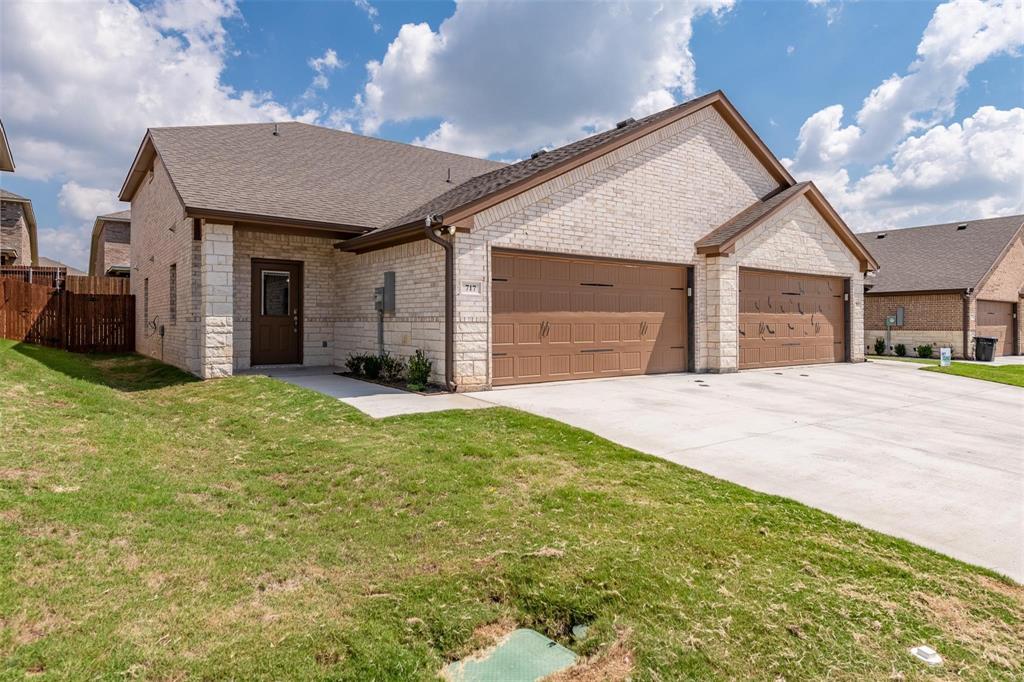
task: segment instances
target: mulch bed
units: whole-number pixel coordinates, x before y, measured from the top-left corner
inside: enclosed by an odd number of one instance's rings
[[[433,395],[449,392],[443,387],[436,384],[428,384],[424,389],[419,391],[410,389],[405,382],[389,382],[379,379],[372,379],[363,375],[357,375],[350,372],[335,372],[336,375],[342,376],[370,383],[372,383],[422,395]]]

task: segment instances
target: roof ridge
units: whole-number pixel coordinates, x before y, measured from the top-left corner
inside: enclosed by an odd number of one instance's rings
[[[914,230],[919,230],[955,226],[960,224],[985,223],[1000,220],[1006,220],[1015,218],[1019,218],[1022,224],[1024,221],[1024,214],[1007,214],[1009,215],[994,216],[986,218],[979,218],[963,219],[940,223],[902,227],[893,227],[857,233],[859,235],[873,235],[891,232],[906,232]]]

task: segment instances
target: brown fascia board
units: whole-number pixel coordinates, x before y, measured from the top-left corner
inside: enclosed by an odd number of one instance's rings
[[[118,196],[121,201],[130,202],[142,180],[145,176],[156,155],[156,150],[151,137],[150,131],[147,129],[131,165]]]
[[[704,255],[720,255],[732,253],[736,243],[745,233],[776,215],[799,197],[804,196],[825,219],[847,247],[857,256],[863,272],[879,269],[879,264],[815,186],[813,182],[809,182],[806,187],[797,192],[741,231],[721,244],[697,247],[697,253]]]
[[[13,157],[2,121],[0,119],[0,171],[15,172],[15,165]]]
[[[332,232],[346,233],[359,236],[373,229],[366,226],[351,225],[274,216],[192,207],[185,207],[185,217],[194,218],[200,218],[211,222],[224,221],[231,223],[241,222],[269,226],[277,226],[285,228],[304,228]]]
[[[1009,240],[986,273],[974,287],[974,291],[980,291],[987,282],[1006,256],[1018,238],[1024,237],[1024,222],[1014,233],[1010,240]]]
[[[708,107],[713,107],[782,187],[796,185],[794,178],[743,118],[721,90],[712,93],[698,107],[682,109],[674,115],[654,121],[631,132],[543,171],[462,206],[444,217],[444,223],[467,229],[472,227],[473,216],[482,211],[609,153]],[[422,224],[418,221],[380,232],[381,237],[371,241],[368,236],[361,239],[352,249],[371,250],[391,245],[384,235],[393,235],[408,242],[406,230],[421,228]]]
[[[954,293],[957,294],[965,294],[971,290],[963,288],[937,289],[911,290],[892,290],[879,292],[871,291],[866,283],[864,295],[868,297],[901,296],[923,295],[946,294]]]
[[[425,238],[425,227],[423,223],[413,223],[380,232],[373,232],[352,238],[338,243],[334,247],[340,250],[359,254],[412,242]]]

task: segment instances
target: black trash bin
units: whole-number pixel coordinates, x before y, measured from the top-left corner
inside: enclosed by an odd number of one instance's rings
[[[993,337],[975,336],[975,359],[979,361],[992,362],[994,355],[995,345],[999,339]]]

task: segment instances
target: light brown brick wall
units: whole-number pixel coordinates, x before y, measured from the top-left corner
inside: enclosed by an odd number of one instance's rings
[[[234,271],[233,275],[234,301],[233,353],[235,370],[250,368],[252,311],[252,260],[260,258],[298,261],[303,264],[303,366],[320,366],[332,364],[334,357],[334,334],[340,300],[347,295],[346,287],[339,286],[338,265],[333,246],[338,239],[273,233],[236,228],[234,232]]]
[[[143,180],[132,201],[132,238],[130,248],[130,262],[133,267],[130,283],[130,291],[136,298],[136,351],[198,374],[200,369],[197,343],[199,311],[193,296],[194,287],[190,277],[197,252],[193,248],[191,219],[185,217],[183,207],[175,192],[162,162],[157,157],[151,179]],[[172,323],[169,318],[169,265],[177,263],[177,320]],[[149,278],[149,319],[144,319],[143,288],[145,279]],[[164,325],[165,336],[160,338],[159,326]]]
[[[975,294],[977,299],[1012,302],[1016,302],[1022,289],[1024,289],[1024,236],[1018,236],[1013,242],[1007,252],[987,279]]]
[[[19,202],[0,201],[0,249],[14,249],[18,255],[11,265],[32,265],[31,256],[31,242],[28,225],[25,215],[23,204]]]
[[[889,315],[895,315],[898,307],[904,307],[904,325],[898,329],[902,331],[963,331],[963,296],[956,293],[942,293],[940,294],[898,294],[868,295],[865,299],[865,328],[874,330],[885,329],[885,318]]]
[[[377,338],[377,314],[374,307],[374,289],[384,285],[384,271],[396,272],[396,298],[395,313],[384,315],[384,347],[389,353],[405,358],[421,348],[433,362],[433,381],[443,382],[444,362],[444,265],[443,250],[432,242],[422,240],[361,255],[336,252],[336,263],[339,286],[334,333],[334,362],[341,367],[350,353],[376,353],[378,349]]]
[[[131,253],[130,246],[130,224],[121,222],[105,221],[101,225],[100,232],[97,242],[97,253],[93,254],[97,261],[95,271],[97,275],[104,275],[112,266],[129,266]]]

